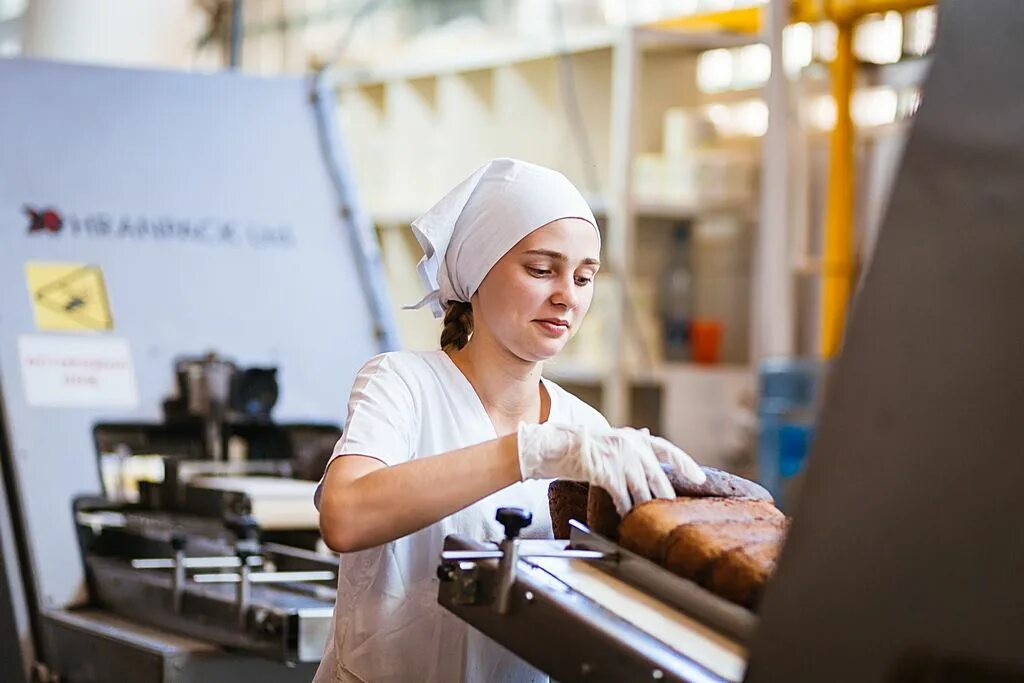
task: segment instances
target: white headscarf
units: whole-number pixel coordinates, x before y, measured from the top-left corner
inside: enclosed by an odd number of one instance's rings
[[[597,223],[591,210],[577,188],[560,172],[511,158],[497,158],[488,162],[455,187],[434,206],[410,225],[424,253],[417,267],[428,293],[420,302],[404,308],[413,309],[429,304],[435,317],[443,317],[445,303],[449,301],[468,302],[492,267],[519,241],[536,229],[561,218],[578,218],[590,222],[597,229]]]

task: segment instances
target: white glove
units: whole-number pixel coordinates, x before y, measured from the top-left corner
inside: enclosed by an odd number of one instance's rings
[[[683,451],[664,439],[650,435],[647,429],[618,428],[596,429],[547,422],[540,424],[520,423],[518,429],[518,449],[520,469],[523,479],[561,478],[586,482],[604,489],[609,493],[620,515],[625,515],[633,506],[655,498],[675,498],[675,492],[662,468],[664,462],[682,477],[700,485],[707,479],[703,470]]]

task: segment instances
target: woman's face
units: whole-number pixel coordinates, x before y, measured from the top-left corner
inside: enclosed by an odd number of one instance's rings
[[[593,225],[582,219],[568,218],[555,221],[535,230],[525,237],[500,259],[485,277],[473,299],[474,335],[487,336],[522,359],[535,362],[545,360],[557,354],[578,330],[592,302],[595,277],[599,268],[599,239]]]

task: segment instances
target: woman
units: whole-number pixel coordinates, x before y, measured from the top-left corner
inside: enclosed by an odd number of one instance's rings
[[[425,254],[418,267],[430,293],[416,307],[429,304],[444,321],[440,350],[426,353],[394,352],[374,357],[359,371],[350,397],[346,427],[316,495],[325,543],[342,554],[333,635],[315,681],[482,681],[539,681],[547,678],[436,605],[436,567],[445,536],[456,533],[483,540],[500,540],[503,531],[493,517],[498,506],[519,506],[533,511],[534,522],[522,536],[551,538],[545,478],[582,480],[608,489],[621,513],[638,502],[674,495],[660,463],[668,463],[686,477],[702,483],[704,474],[684,452],[644,431],[611,428],[601,414],[541,375],[541,363],[557,354],[578,330],[592,302],[601,246],[595,218],[579,192],[561,173],[513,159],[494,159],[460,184],[411,226]]]

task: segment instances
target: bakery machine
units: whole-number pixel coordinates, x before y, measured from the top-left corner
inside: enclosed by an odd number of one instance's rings
[[[317,514],[311,504],[317,473],[321,471],[341,430],[329,424],[275,424],[270,415],[279,394],[275,368],[240,368],[232,361],[211,352],[201,357],[182,357],[175,362],[174,396],[164,401],[165,420],[159,423],[99,423],[94,429],[105,496],[78,498],[74,504],[75,519],[91,602],[97,607],[151,626],[190,635],[291,664],[318,661],[323,652],[333,612],[338,560],[318,547]]]
[[[517,541],[529,511],[501,510],[507,539],[493,546],[452,535],[439,558],[438,600],[442,606],[559,681],[686,681],[943,683],[1024,681],[1024,593],[1020,585],[1024,564],[1018,508],[1020,482],[1024,480],[1024,426],[1018,411],[1024,397],[1023,324],[1017,293],[1024,291],[1024,194],[1024,104],[1005,84],[1024,81],[1024,11],[1015,0],[948,0],[941,5],[941,21],[933,62],[872,261],[857,293],[842,353],[833,366],[809,463],[777,568],[755,610],[727,603],[577,521],[567,543]]]
[[[312,493],[338,433],[347,394],[359,366],[376,353],[396,347],[376,245],[357,201],[325,93],[305,80],[113,69],[16,59],[0,61],[5,103],[0,110],[0,223],[6,228],[0,268],[0,390],[2,397],[0,496],[0,616],[5,635],[0,681],[310,681],[328,636],[336,590],[337,560],[320,542]]]
[[[497,547],[458,536],[448,537],[439,566],[439,604],[559,681],[593,680],[604,681],[742,681],[749,645],[758,621],[754,613],[709,592],[600,535],[578,520],[572,520],[569,546],[563,541],[518,540],[518,533],[531,522],[532,512],[515,508],[502,508],[495,513],[507,536]]]
[[[621,519],[607,493],[579,482],[555,481],[549,487],[550,513],[556,541],[519,540],[520,531],[532,523],[532,512],[516,508],[500,508],[495,515],[506,534],[496,549],[464,537],[450,536],[441,555],[439,601],[449,610],[517,652],[528,652],[528,660],[559,680],[591,679],[608,680],[739,681],[743,676],[746,649],[756,626],[756,616],[747,608],[756,603],[764,575],[739,569],[736,563],[754,543],[770,544],[769,555],[777,554],[786,521],[767,490],[757,484],[705,466],[706,481],[699,485],[679,478],[664,465],[678,501],[652,501],[646,510]],[[734,542],[711,553],[707,542],[723,529],[731,530]],[[673,534],[677,526],[688,534]]]

